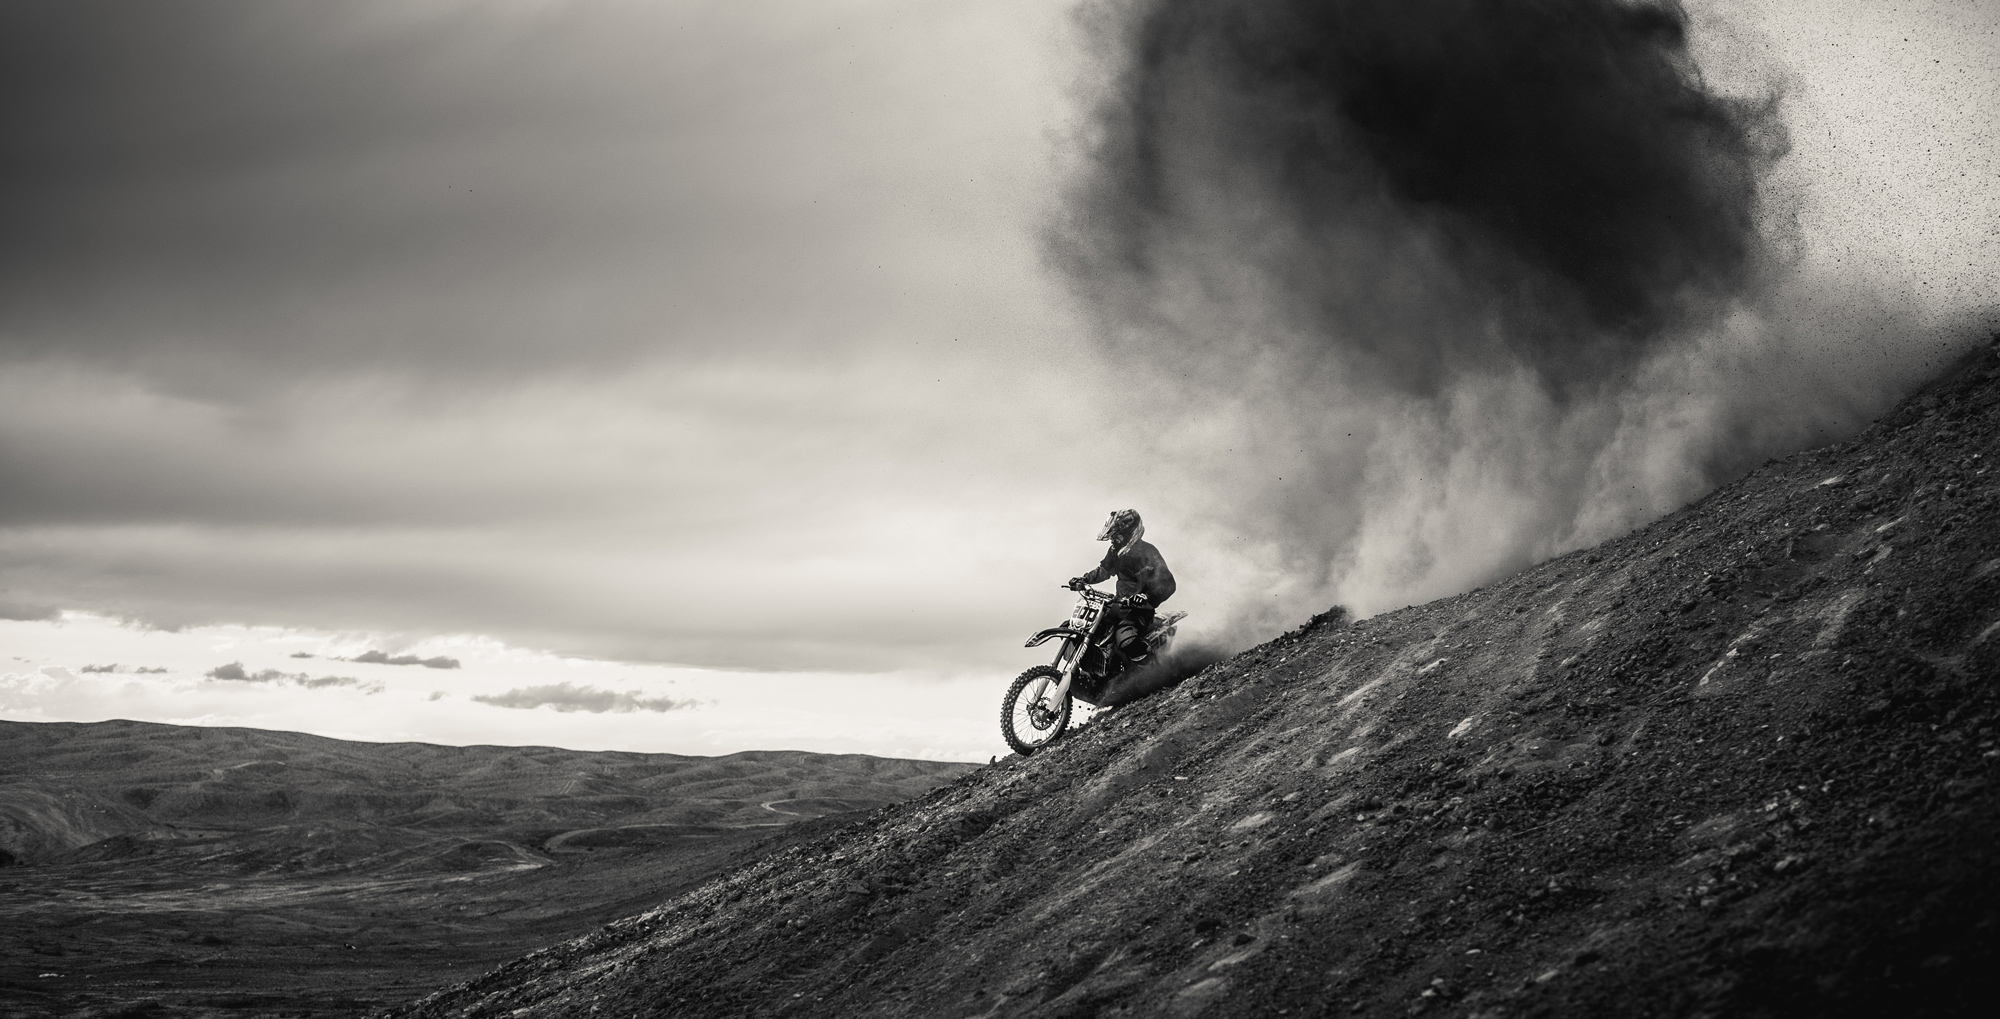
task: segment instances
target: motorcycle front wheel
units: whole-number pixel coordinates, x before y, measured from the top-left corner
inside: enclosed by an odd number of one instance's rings
[[[1025,757],[1057,738],[1065,731],[1070,719],[1073,699],[1065,692],[1059,705],[1050,705],[1050,695],[1061,682],[1061,674],[1054,666],[1044,665],[1028,669],[1013,681],[1004,698],[1001,710],[1001,728],[1006,741],[1014,751]],[[1041,680],[1048,680],[1031,704],[1027,691]]]

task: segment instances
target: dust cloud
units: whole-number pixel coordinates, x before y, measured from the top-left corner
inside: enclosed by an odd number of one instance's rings
[[[1203,640],[1174,647],[1150,663],[1114,678],[1101,701],[1101,707],[1115,707],[1135,701],[1172,686],[1199,673],[1207,667],[1230,657],[1234,649],[1221,641]]]
[[[1933,325],[1926,333],[1895,299],[1801,271],[1792,196],[1775,173],[1788,152],[1782,74],[1750,75],[1754,87],[1726,94],[1708,84],[1692,53],[1688,13],[1676,2],[1408,0],[1159,1],[1089,7],[1083,15],[1107,70],[1050,253],[1088,315],[1180,515],[1206,535],[1196,563],[1233,603],[1204,639],[1233,647],[1268,636],[1337,601],[1364,615],[1465,590],[1652,520],[1769,457],[1849,433],[1951,355],[1964,331]]]

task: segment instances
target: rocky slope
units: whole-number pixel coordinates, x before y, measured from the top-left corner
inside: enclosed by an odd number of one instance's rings
[[[401,1017],[1325,1015],[1834,1016],[1987,1014],[2000,968],[2000,748],[2000,470],[2000,351],[1986,346],[1854,440],[1776,461],[1640,532],[1546,563],[1492,587],[1351,624],[1310,626],[1210,668],[1174,689],[1113,712],[1031,759],[1013,759],[785,850],[661,905],[394,1012]]]

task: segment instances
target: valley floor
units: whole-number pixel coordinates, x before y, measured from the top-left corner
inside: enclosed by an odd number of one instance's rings
[[[468,850],[461,836],[372,848],[404,860],[363,859],[333,874],[302,874],[244,865],[249,843],[309,842],[303,833],[281,831],[130,845],[136,852],[102,860],[0,870],[0,1017],[109,1016],[359,1016],[428,992],[551,942],[580,935],[758,858],[774,829],[687,831],[643,845],[542,852],[500,841]],[[368,834],[327,829],[326,840]]]

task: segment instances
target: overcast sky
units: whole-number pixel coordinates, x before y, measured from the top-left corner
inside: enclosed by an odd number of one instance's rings
[[[1292,574],[1284,535],[1232,515],[1235,494],[1119,410],[1130,365],[1107,362],[1044,250],[1103,66],[1062,2],[458,2],[6,2],[0,17],[0,619],[0,716],[22,719],[131,717],[304,729],[351,737],[711,752],[786,746],[975,759],[1000,747],[990,718],[1007,677],[1038,660],[1019,641],[1067,612],[1058,584],[1103,553],[1090,539],[1108,509],[1136,506],[1182,581],[1175,606],[1240,642],[1298,622],[1338,597],[1369,613],[1494,577],[1457,573],[1414,586]],[[1697,12],[1698,52],[1717,81],[1783,82],[1794,149],[1776,182],[1797,200],[1807,261],[1896,296],[1916,319],[1946,321],[1994,304],[2000,185],[2000,4],[1826,4],[1771,1]],[[1253,406],[1188,407],[1204,456],[1228,457],[1263,433]],[[455,648],[461,669],[329,663],[326,658]],[[204,675],[237,660],[262,682]]]

